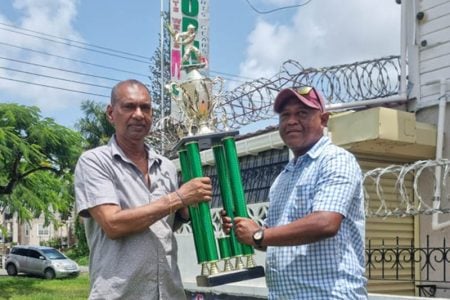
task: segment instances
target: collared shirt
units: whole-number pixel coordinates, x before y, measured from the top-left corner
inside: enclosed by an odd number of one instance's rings
[[[365,223],[361,173],[360,167],[353,155],[343,149],[332,144],[328,137],[322,137],[306,154],[290,161],[274,182],[270,190],[270,203],[266,223],[267,227],[284,225],[317,211],[337,212],[344,217],[337,235],[314,243],[296,246],[268,247],[266,257],[266,278],[269,291],[269,299],[367,299],[366,282],[364,275],[364,249]]]
[[[157,154],[146,145],[149,159],[148,166],[148,172],[151,179],[151,186],[149,187],[144,175],[130,159],[122,151],[113,137],[108,144],[85,152],[78,161],[75,172],[75,186],[77,211],[84,219],[85,230],[90,251],[90,276],[91,286],[90,299],[186,299],[177,263],[177,244],[172,230],[173,222],[173,216],[163,218],[150,226],[148,230],[114,240],[109,239],[96,221],[89,214],[88,209],[103,204],[115,204],[124,209],[145,205],[176,189],[177,181],[176,167],[166,158]]]

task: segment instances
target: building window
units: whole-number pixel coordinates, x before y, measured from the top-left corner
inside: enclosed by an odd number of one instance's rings
[[[47,226],[42,225],[44,224],[39,224],[38,227],[38,236],[49,236],[49,227]]]
[[[28,237],[29,237],[30,230],[30,226],[27,224],[25,224],[25,236]]]

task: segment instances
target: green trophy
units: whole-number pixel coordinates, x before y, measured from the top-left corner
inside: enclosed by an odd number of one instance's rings
[[[214,156],[223,207],[231,218],[238,217],[248,217],[247,207],[243,189],[235,141],[238,131],[218,130],[215,111],[220,103],[220,96],[213,96],[213,85],[218,82],[203,75],[199,70],[204,67],[202,63],[201,64],[185,65],[181,69],[187,74],[182,82],[173,82],[168,85],[172,98],[177,104],[179,111],[179,120],[184,126],[187,132],[186,136],[182,137],[175,147],[179,157],[183,182],[203,175],[200,151],[207,149],[212,149]],[[216,237],[214,232],[209,204],[204,202],[189,206],[189,210],[194,241],[198,264],[201,265],[201,273],[197,278],[197,286],[214,286],[232,282],[261,277],[265,275],[263,266],[255,266],[253,247],[239,243],[233,230],[226,236]]]

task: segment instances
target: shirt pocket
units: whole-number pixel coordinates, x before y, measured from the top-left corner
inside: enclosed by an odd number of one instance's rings
[[[298,184],[295,188],[294,193],[292,193],[292,197],[296,197],[293,199],[291,199],[291,203],[293,203],[292,208],[290,211],[290,217],[291,221],[304,217],[312,212],[312,206],[314,197],[315,189],[315,185],[311,184]]]
[[[274,247],[268,252],[267,261],[267,265],[270,269],[270,271],[275,273],[280,274],[284,272],[289,268],[294,268],[298,261],[305,259],[308,251],[308,245],[300,245],[298,246],[292,246]]]

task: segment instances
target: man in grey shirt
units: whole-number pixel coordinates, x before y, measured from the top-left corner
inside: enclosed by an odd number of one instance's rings
[[[107,145],[87,151],[80,157],[75,170],[75,188],[77,212],[84,220],[86,234],[90,252],[90,273],[91,289],[89,299],[184,299],[185,295],[177,263],[177,245],[173,233],[174,217],[189,219],[187,205],[211,200],[212,194],[211,180],[207,177],[196,178],[186,183],[177,190],[177,174],[175,166],[166,158],[156,153],[144,141],[152,123],[151,97],[148,89],[141,82],[134,80],[127,80],[119,83],[112,90],[110,104],[107,108],[107,118],[115,128],[115,133]]]

